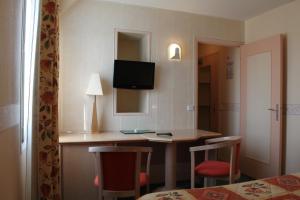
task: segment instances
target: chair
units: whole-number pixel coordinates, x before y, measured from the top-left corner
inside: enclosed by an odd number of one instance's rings
[[[223,137],[219,138],[209,139],[205,141],[205,145],[201,146],[192,147],[190,148],[191,156],[191,188],[195,188],[195,174],[204,177],[204,187],[207,187],[208,183],[208,178],[229,178],[229,184],[231,184],[240,177],[240,150],[241,136],[230,136],[228,137]],[[230,148],[230,162],[216,161],[208,159],[209,155],[209,150],[215,150],[222,149],[225,148]],[[195,168],[195,153],[200,151],[205,151],[205,160],[199,164]]]
[[[149,185],[150,163],[152,148],[148,147],[128,147],[108,146],[103,147],[89,147],[89,152],[94,153],[95,157],[95,162],[96,176],[94,180],[94,184],[98,187],[98,199],[101,200],[105,197],[110,197],[114,198],[121,197],[131,197],[133,196],[137,199],[140,195],[140,186],[147,186],[147,192],[149,192]],[[140,173],[141,169],[141,157],[142,153],[148,153],[147,160],[146,173]]]

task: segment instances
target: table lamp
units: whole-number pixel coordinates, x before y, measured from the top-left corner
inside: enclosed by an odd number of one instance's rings
[[[91,126],[91,130],[93,133],[98,131],[98,127],[97,112],[96,97],[98,96],[102,96],[103,94],[103,92],[100,77],[99,73],[93,73],[90,78],[88,87],[86,91],[86,94],[89,95],[94,96],[93,110]]]

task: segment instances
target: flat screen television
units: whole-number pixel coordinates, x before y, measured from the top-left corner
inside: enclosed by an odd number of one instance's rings
[[[115,88],[132,89],[154,89],[155,64],[156,63],[148,62],[133,61],[119,60],[115,60],[114,65],[113,87]]]

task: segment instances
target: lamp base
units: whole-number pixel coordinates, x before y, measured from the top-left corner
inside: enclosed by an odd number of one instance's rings
[[[98,123],[97,110],[96,95],[94,97],[93,110],[92,115],[91,130],[92,133],[97,133],[98,131]]]

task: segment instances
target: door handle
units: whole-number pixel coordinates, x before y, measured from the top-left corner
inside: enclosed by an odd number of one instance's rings
[[[276,112],[276,121],[279,121],[279,106],[280,105],[276,104],[276,109],[272,108],[267,109],[270,111]]]

